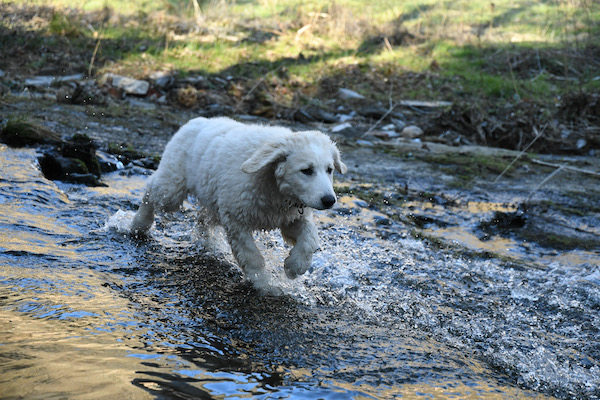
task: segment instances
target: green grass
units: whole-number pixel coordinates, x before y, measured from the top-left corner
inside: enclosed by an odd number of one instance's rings
[[[397,85],[397,96],[420,99],[446,99],[460,94],[511,101],[516,98],[548,102],[565,90],[581,89],[598,90],[600,85],[594,65],[586,62],[586,48],[600,45],[600,3],[591,0],[539,2],[528,0],[497,0],[492,8],[490,1],[385,0],[374,2],[355,0],[209,0],[199,1],[201,12],[195,16],[192,0],[133,0],[125,2],[114,0],[31,0],[35,3],[55,6],[55,12],[46,29],[47,34],[67,38],[72,45],[79,39],[89,44],[100,40],[96,73],[114,70],[141,77],[157,69],[172,69],[182,73],[235,74],[252,79],[261,79],[282,65],[287,67],[287,82],[301,82],[303,86],[317,85],[322,78],[338,74],[342,76],[356,66],[368,77],[367,88],[379,79],[390,81],[387,87]],[[415,73],[434,75],[432,83],[402,87],[393,83],[393,76]],[[355,89],[376,100],[386,100],[389,95],[385,84],[375,90],[365,90],[357,80]],[[83,18],[83,11],[93,13],[94,19]]]

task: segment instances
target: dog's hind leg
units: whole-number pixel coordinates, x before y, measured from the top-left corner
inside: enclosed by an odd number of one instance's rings
[[[252,231],[236,229],[232,229],[231,225],[226,225],[227,238],[231,248],[232,253],[238,264],[243,270],[247,278],[253,282],[257,282],[263,277],[265,262],[253,239]]]
[[[176,211],[182,204],[188,193],[185,186],[185,180],[172,171],[171,165],[160,167],[150,178],[143,198],[139,208],[132,222],[131,233],[134,235],[144,235],[151,227],[154,221],[154,216],[155,208],[159,210],[169,212]]]
[[[154,205],[150,199],[150,192],[151,188],[149,187],[146,191],[143,198],[139,208],[134,217],[131,228],[131,234],[137,236],[141,235],[145,235],[151,227],[154,222]]]

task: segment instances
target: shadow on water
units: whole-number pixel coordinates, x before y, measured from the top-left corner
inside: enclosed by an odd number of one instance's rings
[[[348,195],[338,210],[320,214],[318,220],[324,249],[316,255],[312,270],[294,282],[285,279],[281,265],[287,249],[275,232],[256,235],[266,257],[272,283],[280,295],[259,293],[244,281],[221,238],[213,247],[199,237],[193,226],[193,207],[163,218],[148,241],[135,241],[122,233],[142,192],[145,178],[116,173],[106,176],[107,187],[92,188],[44,180],[35,166],[35,152],[0,147],[0,386],[3,397],[134,398],[303,398],[352,399],[433,398],[545,398],[550,394],[562,398],[598,398],[600,394],[600,362],[599,325],[599,266],[587,264],[567,269],[557,264],[544,270],[504,264],[495,260],[471,259],[430,247],[410,237],[397,222],[381,225],[379,215]]]

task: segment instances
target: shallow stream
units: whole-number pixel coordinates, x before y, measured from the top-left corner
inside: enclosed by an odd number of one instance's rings
[[[600,399],[600,258],[590,252],[578,263],[569,258],[544,259],[542,263],[508,263],[499,258],[475,257],[433,246],[410,235],[402,224],[371,210],[355,197],[346,196],[335,211],[317,213],[322,245],[311,270],[298,280],[286,280],[281,265],[287,251],[277,233],[257,235],[277,294],[261,294],[245,283],[222,239],[208,244],[195,230],[193,206],[170,216],[162,216],[148,241],[136,241],[123,233],[140,198],[146,177],[115,172],[102,178],[108,187],[94,188],[45,180],[37,168],[35,151],[0,147],[0,398],[206,398],[239,399],[535,398]]]

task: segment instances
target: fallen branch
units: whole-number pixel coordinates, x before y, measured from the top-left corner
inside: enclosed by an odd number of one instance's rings
[[[567,166],[563,166],[563,169],[573,172],[580,173],[592,176],[598,178],[600,178],[600,173],[592,171],[574,167]],[[533,159],[531,159],[531,162],[537,164],[555,168],[559,168],[562,166],[561,165],[544,161]]]
[[[396,108],[398,104],[394,105],[393,102],[392,98],[393,92],[393,84],[394,83],[390,82],[389,104],[389,109],[380,117],[378,121],[375,122],[359,139],[363,139],[370,135],[370,134],[392,111]]]
[[[493,183],[497,183],[497,182],[513,165],[536,141],[540,138],[545,130],[546,126],[545,124],[540,133],[535,126],[533,128],[535,135],[534,139],[516,156],[513,160],[502,172],[494,181]]]
[[[525,201],[525,203],[528,203],[533,194],[542,186],[556,175],[561,171],[567,167],[567,163],[564,163],[566,164],[556,166],[559,167],[550,174],[543,180],[530,192]]]

